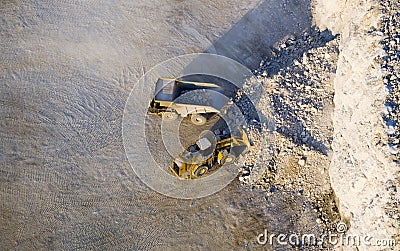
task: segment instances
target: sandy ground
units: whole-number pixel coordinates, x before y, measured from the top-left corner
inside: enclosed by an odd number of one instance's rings
[[[379,238],[391,238],[398,230],[398,139],[398,112],[398,86],[386,70],[383,74],[380,68],[396,63],[385,58],[380,42],[388,37],[388,55],[396,55],[398,42],[387,29],[377,33],[381,23],[382,8],[391,8],[375,2],[290,0],[286,1],[176,1],[65,1],[54,3],[50,1],[12,1],[1,1],[0,13],[1,31],[0,67],[1,89],[1,128],[0,242],[5,249],[57,249],[205,250],[293,250],[290,246],[262,246],[257,243],[257,236],[266,229],[272,233],[312,233],[316,235],[334,231],[338,221],[344,221],[353,234],[369,233]],[[173,199],[154,192],[139,180],[128,163],[123,147],[121,125],[125,102],[137,80],[154,65],[171,57],[194,52],[210,52],[228,56],[250,68],[258,78],[244,88],[248,95],[259,95],[258,109],[267,117],[272,113],[277,126],[272,136],[266,133],[255,134],[256,149],[250,152],[238,178],[219,193],[202,199],[186,200]],[[385,13],[390,20],[397,10]],[[260,82],[263,90],[253,90]],[[138,95],[138,100],[148,102]]]

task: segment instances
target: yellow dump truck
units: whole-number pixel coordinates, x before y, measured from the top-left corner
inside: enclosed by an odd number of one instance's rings
[[[225,164],[233,163],[238,156],[247,149],[251,147],[247,134],[242,128],[239,128],[240,136],[232,136],[222,139],[218,139],[213,133],[209,131],[206,133],[201,135],[198,141],[194,144],[190,146],[181,153],[179,157],[174,160],[170,168],[174,175],[182,179],[193,179],[198,178],[209,172],[218,168]]]
[[[169,120],[174,120],[181,116],[183,117],[190,116],[192,124],[201,125],[206,123],[207,119],[204,115],[209,114],[216,114],[220,112],[222,108],[226,103],[226,100],[222,99],[219,93],[223,93],[223,89],[219,85],[211,83],[194,82],[184,81],[178,79],[164,78],[159,78],[156,84],[155,93],[148,110],[150,114],[155,114],[162,115],[163,118]],[[205,102],[203,97],[190,99],[182,98],[184,94],[189,94],[185,96],[190,98],[189,92],[196,90],[211,90],[213,91],[204,93],[208,102]],[[199,96],[198,91],[195,96],[195,97]]]

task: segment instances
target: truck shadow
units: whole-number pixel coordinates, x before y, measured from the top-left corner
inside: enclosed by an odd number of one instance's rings
[[[321,47],[335,38],[330,31],[326,30],[321,32],[313,26],[312,21],[311,5],[309,0],[286,0],[272,5],[270,1],[262,1],[257,7],[250,11],[237,22],[232,27],[226,34],[216,41],[208,48],[204,52],[221,55],[235,60],[248,68],[254,73],[265,71],[267,72],[267,79],[270,79],[280,71],[288,67],[292,67],[295,60],[300,61],[304,53],[313,48]],[[272,106],[273,116],[288,122],[287,126],[282,130],[277,131],[292,141],[297,145],[305,145],[326,155],[329,148],[320,141],[315,138],[302,122],[297,118],[297,107],[285,107],[292,112],[286,112],[282,107]],[[240,110],[247,111],[244,115],[247,121],[260,120],[259,114],[264,118],[271,117],[269,114],[262,114],[256,112],[255,106]],[[309,140],[305,141],[297,138],[299,131],[304,132]],[[305,43],[298,46],[298,40],[306,40],[311,39],[316,40],[311,43]],[[242,100],[247,105],[250,98],[244,95]],[[251,101],[255,102],[256,107],[259,100],[251,97]],[[270,96],[271,100],[277,99],[272,93]],[[240,106],[241,102],[236,103]],[[296,99],[292,102],[296,103]],[[288,91],[291,91],[288,86]]]
[[[237,22],[233,26],[226,34],[212,44],[205,52],[222,55],[233,59],[252,70],[258,69],[261,61],[269,58],[273,58],[275,54],[274,49],[279,42],[293,36],[300,36],[312,26],[311,6],[309,0],[286,0],[284,1],[278,1],[274,4],[269,1],[262,1],[257,7],[250,11]]]

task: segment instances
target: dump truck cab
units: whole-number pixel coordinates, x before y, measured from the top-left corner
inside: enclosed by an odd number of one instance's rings
[[[193,82],[167,78],[159,78],[156,83],[155,93],[149,107],[149,113],[162,115],[164,119],[171,120],[175,120],[180,116],[185,117],[190,116],[193,124],[200,125],[205,123],[207,119],[204,115],[207,114],[218,114],[222,108],[226,104],[226,100],[222,99],[220,94],[223,93],[223,89],[219,85],[211,83]],[[211,92],[200,92],[197,90],[211,90]]]

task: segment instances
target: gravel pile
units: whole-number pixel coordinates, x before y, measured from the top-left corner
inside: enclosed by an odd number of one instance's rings
[[[277,131],[281,134],[292,140],[296,145],[303,145],[310,150],[315,150],[326,155],[332,138],[327,136],[311,118],[322,113],[323,108],[333,104],[333,90],[331,84],[331,77],[335,73],[336,65],[335,59],[338,53],[338,44],[336,40],[324,47],[327,41],[334,38],[326,31],[320,33],[316,30],[312,30],[311,34],[305,33],[301,39],[291,38],[279,46],[284,49],[278,52],[278,57],[271,62],[275,62],[280,61],[289,66],[282,69],[271,79],[266,79],[266,82],[270,81],[269,86],[275,86],[270,93],[275,114],[275,120],[277,124]],[[267,63],[261,67],[260,72],[268,72],[271,63]],[[303,50],[296,50],[296,48],[312,48],[301,55],[297,54]],[[288,59],[293,61],[292,65],[288,64]]]
[[[383,37],[381,43],[386,54],[386,55],[379,59],[381,64],[382,70],[384,77],[384,82],[388,93],[385,105],[383,109],[383,119],[385,123],[385,129],[389,136],[388,143],[389,152],[396,157],[398,162],[400,157],[399,151],[400,147],[400,131],[399,127],[400,115],[400,89],[399,85],[400,79],[400,51],[399,53],[400,45],[400,31],[399,27],[400,17],[400,6],[397,1],[380,1],[381,10],[383,15],[378,33]]]
[[[259,99],[258,108],[267,119],[267,123],[262,124],[261,129],[257,127],[250,128],[250,134],[255,146],[247,155],[246,164],[241,171],[239,179],[243,184],[265,190],[267,197],[282,192],[301,197],[314,205],[314,210],[318,217],[315,221],[329,231],[334,230],[334,224],[339,220],[339,216],[329,178],[329,154],[333,130],[330,116],[333,108],[333,79],[336,69],[339,38],[333,36],[327,31],[320,32],[316,29],[312,29],[300,37],[288,37],[274,48],[275,57],[262,62],[256,72],[257,80],[248,82],[244,87],[244,91],[250,95],[254,94],[253,88],[258,89],[257,83],[262,83],[263,93]],[[275,130],[270,131],[272,127],[268,119],[268,114],[272,114]]]
[[[338,49],[338,38],[328,42],[328,38],[333,39],[327,32],[323,32],[313,29],[310,33],[306,33],[300,38],[291,37],[276,46],[275,57],[267,62],[261,63],[260,68],[256,71],[257,79],[244,86],[244,91],[251,94],[253,88],[258,88],[257,81],[262,83],[264,93],[259,102],[259,108],[264,116],[271,114],[275,123],[276,137],[286,141],[290,141],[294,146],[299,147],[306,151],[313,151],[326,156],[332,139],[331,135],[332,129],[330,124],[319,124],[314,118],[325,117],[324,109],[333,106],[333,92],[331,78],[335,72]],[[259,130],[253,130],[253,140],[257,146],[265,141],[264,133],[257,133]],[[283,68],[275,73],[274,65],[279,65]],[[253,158],[249,157],[249,165],[255,164]],[[275,155],[283,151],[277,146]],[[272,129],[264,126],[263,131]],[[303,48],[311,48],[304,53]],[[284,151],[293,152],[290,148]],[[305,161],[299,160],[300,165]]]

